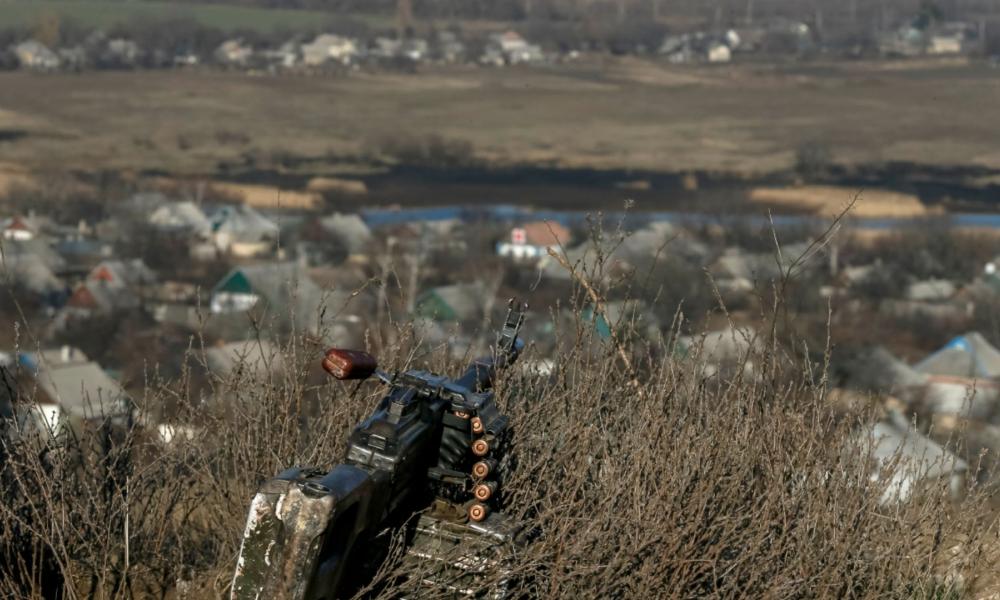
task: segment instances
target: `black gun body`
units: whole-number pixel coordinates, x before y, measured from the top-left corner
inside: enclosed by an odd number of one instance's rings
[[[379,372],[379,376],[390,388],[374,412],[351,433],[344,463],[327,472],[300,468],[290,469],[264,483],[251,503],[231,592],[232,600],[330,600],[351,595],[365,583],[382,556],[385,538],[377,533],[402,524],[420,510],[416,532],[446,532],[465,542],[470,552],[480,552],[483,544],[510,543],[519,529],[489,509],[498,504],[496,470],[510,436],[507,417],[500,414],[491,389],[496,371],[512,364],[523,345],[517,337],[524,311],[512,303],[493,356],[473,361],[461,378],[453,379],[417,370],[389,376]],[[433,540],[423,540],[410,556],[440,555]],[[492,481],[473,481],[473,461],[483,461]],[[472,495],[474,483],[489,489],[481,504]]]
[[[261,556],[265,559],[239,565],[233,588],[233,598],[272,598],[276,600],[321,600],[348,595],[367,575],[366,565],[381,558],[370,538],[382,528],[395,525],[410,515],[427,495],[426,473],[436,460],[445,402],[439,399],[423,402],[413,388],[394,388],[371,415],[352,432],[345,463],[326,473],[292,468],[264,484],[252,503],[240,556]]]

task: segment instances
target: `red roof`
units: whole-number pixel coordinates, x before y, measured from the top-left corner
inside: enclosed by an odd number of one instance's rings
[[[570,240],[571,235],[568,229],[564,226],[556,222],[550,221],[538,221],[536,222],[528,223],[520,227],[525,230],[526,243],[531,245],[547,247],[550,246],[565,246]]]
[[[68,300],[66,305],[76,308],[82,308],[93,309],[97,308],[97,302],[91,291],[84,285],[80,285],[74,292]]]
[[[11,222],[6,229],[11,230],[15,230],[32,231],[32,228],[28,226],[23,219],[19,216],[13,218]]]

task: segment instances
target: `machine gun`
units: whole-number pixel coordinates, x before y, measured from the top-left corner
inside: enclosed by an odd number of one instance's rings
[[[508,418],[498,411],[492,388],[497,373],[515,362],[524,344],[518,337],[526,306],[512,300],[491,356],[474,360],[458,380],[416,369],[391,375],[380,370],[373,356],[358,351],[330,349],[323,361],[324,369],[339,380],[366,380],[374,374],[389,390],[372,414],[355,428],[349,439],[345,462],[328,472],[302,467],[291,468],[262,484],[251,503],[231,592],[231,599],[316,600],[348,597],[367,583],[388,551],[379,533],[393,527],[406,527],[407,560],[419,563],[414,567],[440,576],[422,576],[423,583],[462,595],[472,594],[488,571],[495,574],[506,548],[521,542],[523,531],[497,510],[502,500],[502,477],[510,458],[506,450],[512,433]],[[501,597],[505,594],[503,582],[493,581],[490,596]]]

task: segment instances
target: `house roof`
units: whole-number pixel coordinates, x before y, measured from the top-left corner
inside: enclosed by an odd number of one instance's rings
[[[160,192],[139,192],[134,194],[124,201],[121,206],[124,210],[138,214],[149,214],[155,211],[162,205],[169,203],[169,200],[166,195]]]
[[[3,228],[7,230],[27,231],[33,233],[37,233],[40,228],[34,219],[21,216],[16,216],[3,221]]]
[[[9,240],[4,242],[2,259],[9,264],[22,257],[29,256],[42,262],[54,272],[66,268],[66,261],[50,244],[48,239],[37,238],[30,240]]]
[[[932,375],[941,375],[972,378],[1000,378],[1000,351],[976,331],[952,339],[942,348],[915,365],[915,370]]]
[[[889,484],[880,500],[884,503],[891,501],[905,501],[913,494],[915,486],[922,480],[941,478],[964,472],[968,469],[967,463],[942,446],[913,429],[902,415],[892,411],[887,421],[880,421],[860,431],[854,439],[862,452],[869,453],[874,462],[873,475],[878,476],[887,465],[894,465]]]
[[[126,260],[114,259],[103,261],[93,268],[88,276],[88,280],[105,282],[112,286],[135,286],[156,283],[156,274],[146,265],[142,259],[134,259]]]
[[[469,284],[462,283],[434,288],[424,293],[417,302],[417,312],[423,316],[437,320],[448,321],[470,321],[482,318],[482,307],[485,293],[482,285],[478,282]]]
[[[321,313],[327,321],[337,319],[353,299],[352,293],[344,290],[325,290],[316,284],[296,262],[265,263],[234,268],[214,287],[213,293],[225,292],[257,295],[264,300],[267,309],[272,315],[302,323],[310,323],[305,328],[312,330]]]
[[[121,386],[110,377],[96,363],[89,361],[80,361],[60,362],[48,360],[43,352],[41,361],[38,354],[33,353],[30,359],[23,355],[20,362],[28,371],[40,388],[50,400],[59,404],[63,411],[72,416],[86,418],[120,414],[127,409],[127,396]]]
[[[927,385],[929,376],[912,368],[883,347],[876,347],[853,356],[845,365],[847,384],[852,388],[882,392],[894,392],[900,389]]]
[[[684,355],[696,355],[710,363],[721,363],[726,362],[739,363],[747,360],[755,349],[759,349],[761,345],[758,333],[751,327],[727,327],[723,329],[692,336],[684,336],[678,339],[677,344],[678,351]]]
[[[53,272],[42,257],[29,254],[7,256],[4,265],[7,271],[15,281],[31,292],[38,294],[45,294],[65,289],[65,285],[61,281]]]
[[[553,221],[535,221],[520,226],[525,231],[526,243],[537,246],[564,246],[570,241],[571,235],[570,231],[560,223]]]
[[[66,305],[73,308],[95,309],[104,312],[110,312],[117,309],[133,308],[139,304],[138,296],[127,286],[114,285],[102,280],[89,280],[77,286]]]
[[[912,283],[908,286],[905,295],[906,299],[914,301],[943,301],[952,297],[956,291],[956,286],[948,280],[934,279]]]
[[[207,233],[212,226],[209,220],[199,206],[189,200],[180,202],[166,202],[153,211],[149,218],[149,223],[162,229],[188,231],[195,233]]]
[[[211,217],[212,231],[218,233],[226,233],[231,235],[233,239],[245,241],[257,241],[278,235],[279,231],[279,226],[251,207],[244,205],[225,205],[218,209]]]
[[[227,343],[223,345],[212,347],[206,350],[206,358],[208,367],[211,372],[221,377],[225,377],[235,374],[239,375],[243,374],[253,376],[279,371],[284,368],[283,358],[277,346],[266,340],[251,340],[249,341]]]
[[[778,268],[773,255],[751,254],[737,248],[729,248],[716,261],[709,269],[716,277],[751,280],[766,280],[779,276]]]
[[[371,230],[359,215],[353,214],[334,213],[321,219],[320,224],[324,229],[337,237],[344,245],[350,254],[362,253],[372,238]]]

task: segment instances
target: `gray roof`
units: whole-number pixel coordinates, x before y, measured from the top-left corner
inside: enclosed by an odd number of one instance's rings
[[[247,241],[257,241],[279,235],[279,226],[248,205],[223,205],[211,217],[213,231],[217,233],[228,233],[234,240]]]
[[[482,311],[484,294],[484,288],[480,282],[474,283],[462,283],[434,288],[427,293],[437,296],[454,311],[459,321],[471,321],[483,319]]]
[[[195,233],[207,233],[211,228],[211,223],[199,206],[189,201],[171,202],[160,205],[149,217],[149,223],[164,230],[185,231]]]
[[[53,272],[46,262],[43,257],[29,254],[7,256],[4,264],[5,270],[12,280],[32,293],[43,294],[63,290],[66,286]]]
[[[1000,351],[986,340],[982,335],[976,332],[971,332],[953,339],[941,349],[914,366],[916,370],[926,374],[974,378],[1000,378]]]
[[[915,370],[882,347],[876,347],[860,353],[852,358],[846,365],[848,373],[847,380],[848,385],[853,388],[881,392],[894,392],[907,387],[927,385],[928,376]]]
[[[156,273],[146,265],[142,259],[132,259],[126,260],[112,259],[100,262],[91,272],[92,277],[98,273],[102,268],[110,271],[115,280],[109,283],[113,285],[138,286],[155,283],[157,279]]]
[[[57,272],[65,268],[67,261],[54,249],[49,240],[37,237],[27,241],[7,240],[3,241],[3,259],[9,262],[25,256],[30,256],[43,262],[52,272]]]
[[[937,279],[916,282],[909,285],[906,290],[905,295],[906,299],[916,301],[942,301],[947,300],[955,294],[956,290],[956,286],[950,281]]]
[[[139,297],[128,287],[109,284],[103,280],[97,281],[93,280],[89,280],[80,285],[87,289],[93,297],[100,310],[108,312],[120,309],[130,309],[139,306],[140,302]]]
[[[122,203],[121,207],[127,211],[139,214],[148,214],[154,211],[160,206],[169,202],[167,196],[160,192],[139,192],[131,196]]]
[[[728,248],[709,269],[714,277],[721,279],[744,279],[750,281],[763,281],[777,278],[781,275],[775,255],[766,253],[751,254],[739,248]],[[783,253],[783,259],[787,256]]]
[[[888,475],[887,486],[881,499],[882,503],[908,500],[921,481],[942,478],[950,478],[965,472],[968,467],[967,463],[942,446],[913,429],[903,416],[892,412],[888,421],[880,421],[858,433],[854,439],[863,453],[869,453],[874,462],[872,476],[877,477],[886,474],[881,470],[891,465],[892,469]],[[953,491],[957,492],[956,483],[952,482]]]
[[[335,213],[321,219],[320,223],[324,229],[333,234],[344,244],[350,254],[358,254],[365,250],[372,237],[370,229],[360,216],[355,214],[347,214]]]
[[[250,340],[243,342],[234,342],[206,349],[206,357],[209,370],[220,377],[226,377],[234,374],[239,375],[243,374],[252,376],[281,371],[284,366],[283,358],[278,347],[269,341]]]
[[[249,282],[254,292],[264,300],[268,314],[288,323],[294,319],[297,328],[318,333],[320,315],[325,325],[349,314],[352,303],[359,300],[353,297],[351,292],[343,290],[323,289],[310,278],[304,269],[294,262],[282,263],[265,263],[235,268],[221,280],[220,284],[237,272],[242,272]]]
[[[66,414],[76,417],[88,418],[122,414],[126,410],[128,398],[121,386],[110,377],[94,362],[73,360],[69,362],[54,361],[43,352],[41,359],[37,353],[21,356],[21,364],[27,369],[47,397],[58,404]]]

